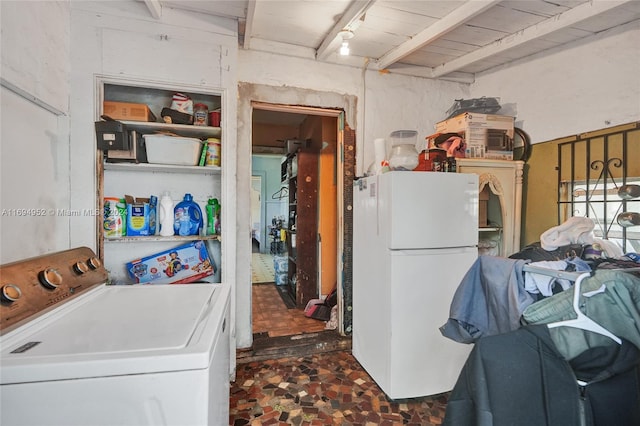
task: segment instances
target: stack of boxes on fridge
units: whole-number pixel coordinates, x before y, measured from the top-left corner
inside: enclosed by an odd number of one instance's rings
[[[458,133],[465,141],[466,145],[465,158],[480,158],[513,160],[514,117],[503,115],[485,114],[467,112],[437,123],[435,127],[437,133]]]

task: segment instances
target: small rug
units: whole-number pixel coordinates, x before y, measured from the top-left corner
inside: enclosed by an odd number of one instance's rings
[[[252,279],[252,284],[271,282],[275,282],[275,271],[273,263],[273,256],[265,253],[252,253],[252,261],[251,265]]]

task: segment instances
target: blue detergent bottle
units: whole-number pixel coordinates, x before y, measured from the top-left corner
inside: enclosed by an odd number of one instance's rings
[[[199,235],[201,229],[203,225],[203,221],[201,209],[197,203],[193,201],[193,197],[190,193],[186,193],[183,200],[176,205],[174,209],[174,230],[177,235],[185,236],[190,235]]]

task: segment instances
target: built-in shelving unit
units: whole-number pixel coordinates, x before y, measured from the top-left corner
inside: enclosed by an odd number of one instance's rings
[[[183,166],[156,164],[142,163],[134,164],[136,163],[108,162],[104,162],[103,169],[110,171],[134,171],[178,173],[201,174],[221,174],[221,167],[217,166]]]
[[[311,298],[317,297],[318,267],[318,189],[319,182],[318,155],[315,151],[305,148],[301,148],[288,158],[289,212],[289,221],[287,229],[288,271],[288,291],[299,307],[304,307]]]
[[[211,234],[213,235],[174,236],[170,236],[166,237],[157,235],[151,236],[133,236],[129,237],[125,236],[121,237],[113,237],[105,238],[104,241],[105,243],[114,242],[133,242],[131,243],[140,242],[183,242],[199,240],[220,240],[220,235]]]
[[[214,137],[219,138],[221,135],[221,127],[187,125],[179,124],[173,124],[158,122],[147,122],[122,120],[120,121],[125,124],[132,130],[136,130],[143,134],[162,132],[169,132],[177,134],[181,136],[188,137],[203,138]]]
[[[186,193],[190,193],[201,208],[206,227],[206,205],[209,198],[217,198],[222,206],[221,214],[225,214],[222,196],[223,168],[218,166],[186,166],[163,164],[155,164],[108,160],[103,151],[97,151],[98,207],[103,210],[105,197],[121,198],[125,195],[147,198],[154,194],[159,200],[164,192],[168,191],[175,205],[182,200]],[[204,140],[208,138],[222,138],[222,127],[186,125],[161,122],[161,109],[171,105],[173,95],[179,92],[190,96],[194,103],[204,103],[212,110],[222,108],[222,90],[185,86],[177,87],[167,84],[105,78],[98,78],[97,85],[96,117],[101,117],[103,113],[102,106],[104,101],[139,103],[147,105],[156,118],[156,122],[122,120],[128,129],[142,134],[164,133]],[[210,280],[215,281],[220,279],[222,243],[223,239],[220,234],[181,236],[159,236],[159,223],[155,235],[105,237],[101,218],[97,218],[97,236],[99,244],[99,254],[110,273],[112,282],[125,284],[132,283],[124,265],[128,262],[185,244],[191,241],[202,240],[206,243],[211,259],[216,265],[217,274]]]

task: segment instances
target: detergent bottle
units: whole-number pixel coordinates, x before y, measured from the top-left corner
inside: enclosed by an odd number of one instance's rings
[[[201,209],[197,203],[193,201],[193,197],[190,193],[186,193],[183,200],[176,205],[174,209],[174,223],[173,225],[175,234],[183,236],[192,235],[198,235],[203,225],[203,221]]]

